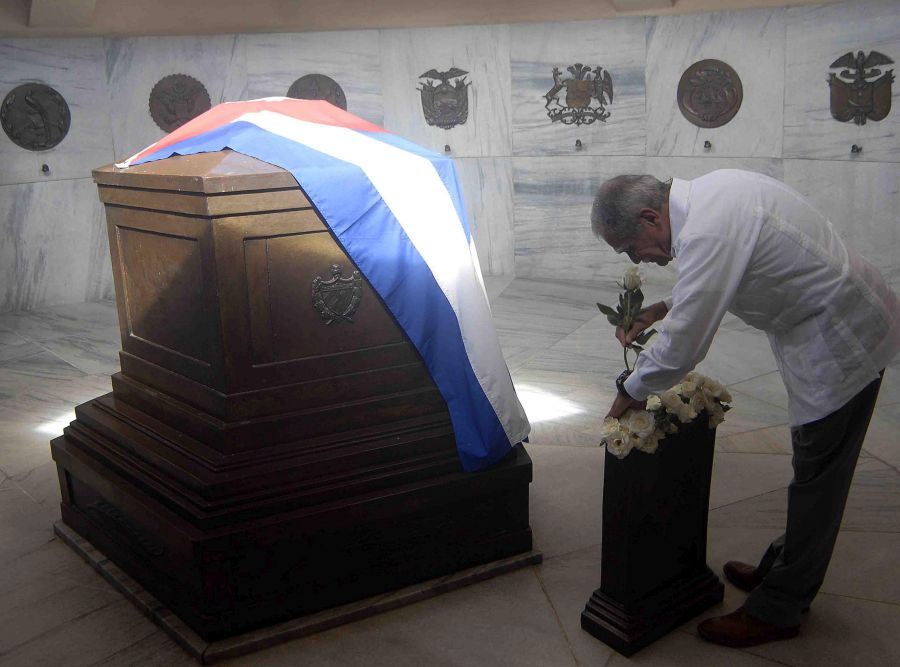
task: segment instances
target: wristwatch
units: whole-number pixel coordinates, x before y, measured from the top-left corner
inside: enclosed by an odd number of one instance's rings
[[[624,386],[625,380],[631,375],[631,371],[625,369],[616,379],[615,384],[618,392],[629,399],[633,399],[628,393]]]

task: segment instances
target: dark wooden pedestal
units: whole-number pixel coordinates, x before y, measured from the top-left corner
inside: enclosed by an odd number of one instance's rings
[[[122,341],[121,372],[112,377],[113,392],[76,407],[76,420],[50,445],[61,483],[63,520],[208,641],[532,551],[527,503],[532,463],[521,444],[490,471],[463,473],[446,405],[418,354],[364,277],[352,277],[356,269],[287,171],[228,151],[173,158],[123,171],[108,167],[94,171],[106,209]],[[322,317],[316,288],[342,271],[359,309],[344,319]]]
[[[621,461],[607,452],[604,474],[601,585],[590,598],[581,617],[581,627],[625,656],[631,655],[697,614],[724,599],[724,587],[706,564],[707,520],[715,434],[702,416],[678,434],[661,441],[659,451],[650,455],[635,451]]]

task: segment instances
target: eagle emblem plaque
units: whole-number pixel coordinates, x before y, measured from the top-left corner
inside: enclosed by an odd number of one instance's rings
[[[36,151],[48,150],[59,144],[67,134],[71,123],[70,110],[65,100],[59,92],[49,86],[38,83],[26,83],[15,88],[8,93],[0,106],[0,122],[7,136],[17,145],[27,150]]]
[[[173,131],[190,120],[211,108],[210,96],[202,83],[193,77],[182,74],[175,74],[164,77],[157,82],[150,93],[149,102],[150,115],[158,127],[166,132]]]
[[[576,63],[566,68],[572,77],[562,79],[559,67],[554,67],[552,73],[554,85],[544,96],[546,101],[545,108],[552,122],[560,122],[565,125],[588,125],[598,121],[605,122],[611,114],[605,107],[613,102],[613,85],[610,73],[599,66],[593,69],[581,63]],[[565,90],[564,103],[559,100]]]
[[[418,90],[421,94],[423,112],[426,122],[430,125],[448,129],[465,123],[468,116],[468,87],[472,84],[464,79],[468,72],[452,66],[448,71],[442,72],[432,69],[420,75],[419,79],[427,79]],[[440,82],[435,85],[434,81]]]
[[[880,121],[889,114],[891,107],[892,83],[894,79],[893,69],[884,72],[876,66],[892,64],[894,60],[876,51],[871,51],[867,57],[861,49],[855,56],[851,51],[831,63],[830,68],[846,68],[838,73],[830,73],[828,81],[830,88],[830,108],[832,116],[837,120],[843,122],[853,121],[858,125],[865,125],[867,120]]]
[[[695,63],[686,69],[679,82],[677,90],[677,99],[679,108],[686,119],[694,125],[704,128],[716,128],[725,125],[736,115],[741,105],[743,96],[742,83],[736,71],[725,62],[713,59],[707,59]]]
[[[334,263],[331,267],[332,279],[325,280],[320,276],[316,276],[312,283],[312,293],[313,305],[326,325],[341,321],[351,323],[360,303],[362,295],[362,278],[360,272],[356,270],[348,277],[344,277],[342,267]]]

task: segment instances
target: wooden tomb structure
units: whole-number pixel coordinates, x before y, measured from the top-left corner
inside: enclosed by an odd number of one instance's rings
[[[491,470],[467,474],[461,469],[446,405],[418,354],[364,278],[353,281],[355,268],[288,171],[230,151],[170,158],[121,171],[111,166],[93,171],[106,211],[122,343],[121,371],[112,376],[112,392],[76,407],[76,418],[51,445],[62,488],[62,520],[144,586],[208,641],[532,550],[527,500],[532,464],[521,444]],[[329,304],[340,312],[356,298],[354,314],[329,322],[320,305],[325,284],[349,288]]]

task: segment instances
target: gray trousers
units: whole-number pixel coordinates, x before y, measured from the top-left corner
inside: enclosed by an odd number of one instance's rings
[[[867,386],[841,408],[822,419],[791,429],[794,477],[788,488],[788,509],[785,533],[771,544],[758,566],[763,581],[747,598],[744,608],[752,617],[783,627],[799,625],[802,611],[809,606],[823,582],[836,541],[856,464],[875,405],[884,371],[880,377]]]

